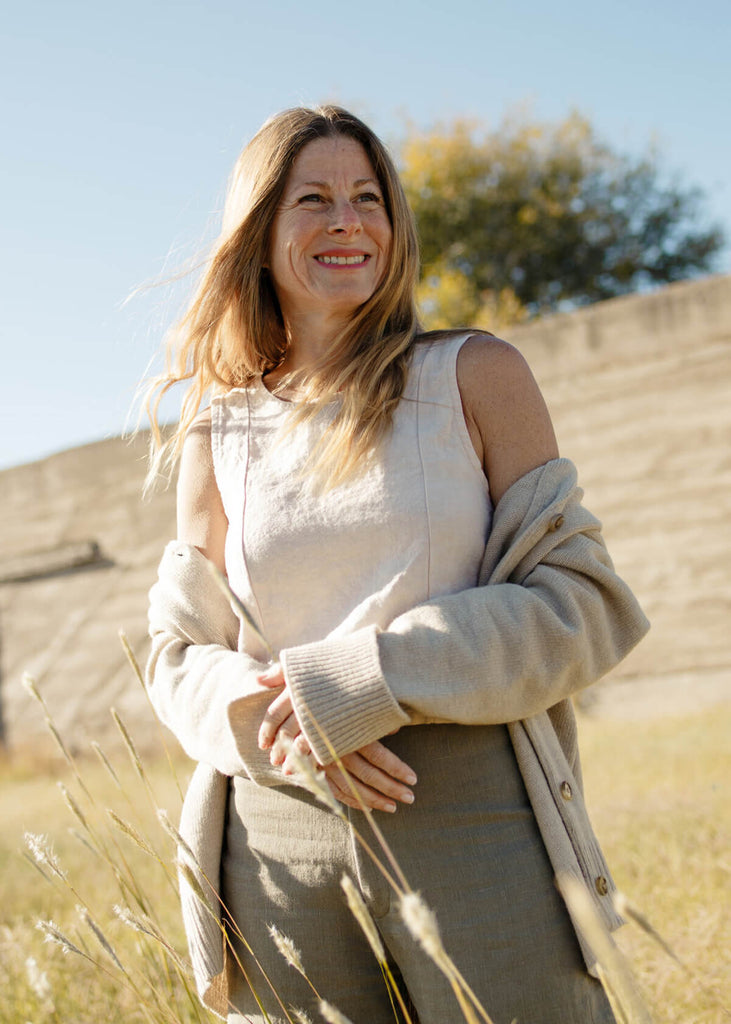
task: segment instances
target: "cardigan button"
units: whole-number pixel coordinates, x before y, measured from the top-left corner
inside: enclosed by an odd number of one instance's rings
[[[609,893],[609,888],[607,879],[603,876],[598,876],[595,880],[595,886],[597,893],[601,896],[605,896]]]
[[[559,529],[564,523],[564,518],[563,514],[559,514],[549,521],[548,528],[549,532],[554,532]]]
[[[560,791],[561,795],[564,800],[568,801],[572,800],[573,796],[572,789],[570,785],[567,781],[563,781],[560,786]]]

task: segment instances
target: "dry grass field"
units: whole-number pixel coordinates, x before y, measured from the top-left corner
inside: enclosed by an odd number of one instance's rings
[[[731,806],[728,781],[731,776],[731,703],[694,713],[653,719],[615,720],[580,717],[586,789],[594,823],[619,886],[667,942],[686,969],[680,967],[636,925],[630,924],[619,932],[619,942],[637,972],[656,1024],[720,1024],[731,1020]]]
[[[4,823],[0,844],[0,1018],[4,1024],[178,1022],[210,1021],[161,954],[159,944],[134,930],[116,916],[112,906],[123,903],[138,917],[148,916],[182,954],[184,949],[170,867],[174,845],[156,819],[155,806],[166,808],[175,819],[181,796],[170,765],[161,760],[145,766],[144,783],[125,752],[117,752],[112,759],[119,785],[96,756],[82,757],[79,772],[91,800],[67,764],[58,761],[39,763],[29,754],[0,768],[0,815]],[[619,940],[637,975],[656,1024],[720,1024],[731,1019],[731,846],[731,808],[726,794],[731,765],[731,704],[690,715],[621,722],[581,715],[586,784],[594,820],[621,888],[671,946],[681,966],[633,923],[623,928]],[[45,880],[23,856],[25,832],[46,834],[67,880]],[[44,941],[37,920],[52,921],[67,938],[96,963]],[[122,972],[78,910],[84,905],[124,968]],[[72,793],[87,826],[66,805],[59,781]],[[156,857],[142,851],[140,840],[155,848]],[[177,763],[181,784],[189,766]],[[137,839],[131,838],[124,826],[137,830]]]

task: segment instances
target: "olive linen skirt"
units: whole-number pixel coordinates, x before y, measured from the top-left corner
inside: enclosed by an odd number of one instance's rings
[[[395,814],[378,813],[377,820],[412,889],[419,891],[436,916],[444,946],[496,1024],[610,1024],[615,1020],[600,984],[587,974],[567,911],[555,887],[550,866],[504,726],[439,725],[407,727],[384,741],[418,773],[414,805],[400,805]],[[320,1019],[313,989],[276,949],[268,930],[272,924],[299,949],[304,970],[318,992],[356,1024],[393,1024],[395,1017],[380,968],[346,903],[340,882],[344,872],[356,883],[377,925],[396,975],[402,978],[421,1024],[449,1024],[463,1019],[450,984],[407,931],[399,915],[397,896],[354,836],[355,827],[377,851],[377,843],[362,812],[350,810],[348,825],[299,787],[264,788],[238,777],[231,787],[222,874],[222,897],[259,963],[236,938],[232,938],[237,955],[272,1023],[284,1024],[285,1018],[262,969],[286,1006],[304,1010],[313,1021]],[[235,968],[229,1024],[265,1021],[245,974]]]

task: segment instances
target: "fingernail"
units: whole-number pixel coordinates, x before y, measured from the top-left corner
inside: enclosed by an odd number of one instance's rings
[[[405,781],[408,783],[406,784],[412,785],[416,784],[418,780],[416,774],[412,772],[407,774]]]
[[[409,804],[413,803],[415,798],[413,793],[409,792],[405,794],[402,799],[404,803],[405,802]]]
[[[390,803],[386,805],[385,804],[384,810],[385,810],[390,813],[394,813],[397,809],[396,804],[394,803]]]

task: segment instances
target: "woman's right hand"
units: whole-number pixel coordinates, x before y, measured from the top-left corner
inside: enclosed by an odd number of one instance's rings
[[[398,802],[410,804],[414,801],[414,793],[409,787],[416,783],[417,777],[411,768],[381,742],[375,741],[355,752],[345,755],[340,759],[350,778],[350,782],[357,791],[359,799],[353,794],[351,787],[336,763],[331,763],[322,770],[331,791],[339,802],[355,808],[360,808],[364,805],[368,808],[392,813],[396,811]]]

